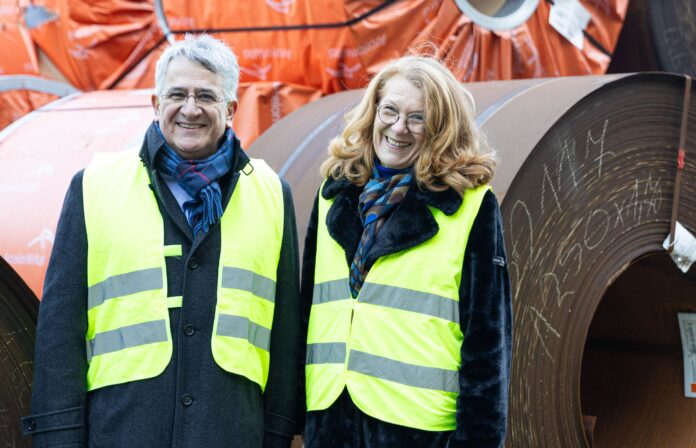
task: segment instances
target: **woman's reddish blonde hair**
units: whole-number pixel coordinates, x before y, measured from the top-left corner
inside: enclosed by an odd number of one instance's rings
[[[485,139],[474,122],[473,100],[470,94],[443,64],[431,57],[417,56],[406,56],[389,63],[371,80],[360,103],[345,115],[346,125],[344,131],[329,143],[329,159],[322,164],[321,171],[325,177],[331,176],[336,179],[344,177],[359,186],[366,184],[372,173],[375,157],[373,127],[377,109],[387,81],[397,75],[405,77],[424,93],[426,129],[421,151],[414,165],[414,176],[419,187],[438,192],[450,188],[462,194],[465,189],[488,183],[494,175],[497,157],[494,151],[489,148]]]

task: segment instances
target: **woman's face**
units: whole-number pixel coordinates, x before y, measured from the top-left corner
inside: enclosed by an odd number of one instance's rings
[[[382,98],[376,107],[382,112],[375,115],[373,127],[373,142],[376,154],[383,166],[395,169],[402,169],[408,167],[414,163],[418,156],[425,136],[425,105],[422,91],[406,78],[400,75],[396,75],[388,80],[384,86]],[[385,121],[394,123],[388,125]]]

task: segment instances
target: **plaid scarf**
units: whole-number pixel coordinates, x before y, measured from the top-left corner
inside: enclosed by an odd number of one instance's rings
[[[350,276],[349,281],[352,297],[356,298],[363,284],[369,270],[366,265],[367,257],[378,233],[386,219],[394,209],[404,198],[411,182],[412,176],[410,169],[400,171],[380,177],[380,170],[374,166],[372,177],[365,186],[359,198],[359,207],[361,219],[363,226],[363,233],[350,268]]]
[[[219,179],[230,171],[233,157],[233,147],[234,133],[229,127],[225,132],[223,142],[218,150],[214,154],[203,160],[185,160],[166,143],[158,155],[156,163],[157,169],[173,178],[193,199],[183,203],[183,210],[195,236],[200,232],[208,232],[211,226],[218,222],[223,212],[221,200],[221,191],[218,183]],[[158,124],[156,124],[157,131],[162,135]]]

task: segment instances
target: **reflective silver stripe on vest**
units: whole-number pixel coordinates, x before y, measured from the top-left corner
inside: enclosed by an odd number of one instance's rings
[[[250,292],[255,295],[270,301],[274,303],[275,297],[276,285],[274,281],[251,271],[244,269],[224,266],[223,268],[221,284],[222,288],[231,288],[238,289]]]
[[[315,343],[313,344],[308,344],[307,347],[306,364],[320,364],[337,363],[342,364],[345,362],[346,354],[346,343]]]
[[[92,357],[122,350],[127,348],[160,342],[165,342],[168,340],[166,319],[152,321],[121,327],[113,330],[97,333],[93,339],[87,340],[87,361],[91,362]]]
[[[251,321],[247,318],[233,315],[220,314],[218,320],[217,335],[244,339],[249,341],[253,345],[261,349],[268,351],[270,350],[270,329],[259,325]]]
[[[328,302],[349,299],[353,298],[350,291],[348,278],[343,279],[328,281],[315,284],[313,291],[313,304],[320,304]]]
[[[163,276],[161,268],[151,268],[142,270],[135,271],[110,277],[88,288],[88,310],[100,305],[107,300],[114,298],[121,297],[145,291],[154,290],[163,288]]]
[[[409,311],[441,318],[452,322],[459,323],[459,302],[446,297],[399,287],[370,283],[365,283],[362,287],[358,298],[360,302],[373,304],[397,309]]]
[[[414,365],[374,355],[359,351],[351,350],[348,363],[348,370],[414,387],[459,393],[458,372],[438,368]]]

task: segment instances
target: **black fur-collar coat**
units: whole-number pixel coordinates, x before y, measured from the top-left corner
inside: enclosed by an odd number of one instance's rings
[[[328,447],[376,448],[381,447],[438,447],[498,447],[503,445],[507,422],[508,389],[511,353],[511,296],[499,206],[494,194],[489,191],[485,195],[470,234],[465,252],[460,289],[460,303],[461,328],[465,337],[461,348],[460,393],[457,402],[457,429],[449,433],[429,432],[400,426],[381,421],[365,414],[353,404],[346,389],[335,403],[326,410],[306,413],[305,441],[307,448]],[[455,213],[462,204],[462,197],[451,189],[441,192],[423,191],[413,184],[406,196],[384,223],[368,255],[368,268],[381,256],[407,250],[432,238],[438,231],[438,225],[427,206],[433,206],[448,215]],[[328,232],[344,248],[347,266],[351,263],[363,230],[358,211],[359,196],[362,190],[345,179],[328,179],[320,193],[326,199],[335,199],[327,217]],[[305,241],[301,295],[303,315],[303,326],[306,333],[311,305],[316,251],[318,207],[315,199]]]

